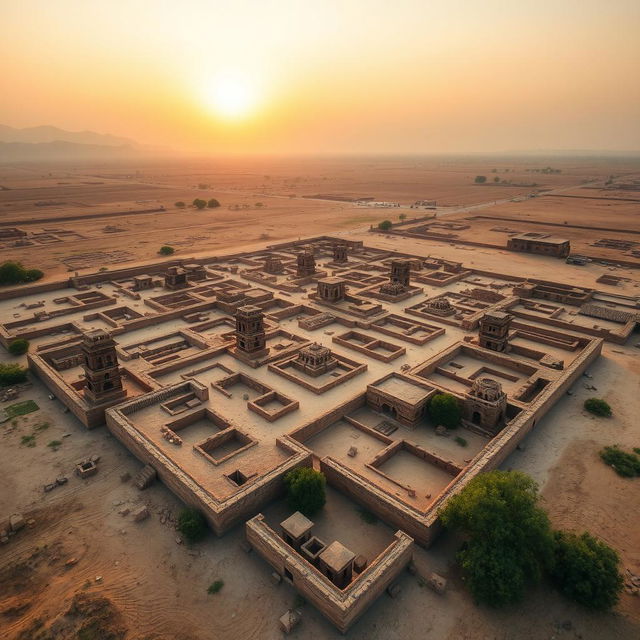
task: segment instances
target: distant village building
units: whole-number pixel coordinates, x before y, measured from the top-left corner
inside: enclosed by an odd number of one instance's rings
[[[507,249],[515,251],[546,255],[561,258],[566,258],[570,252],[570,241],[567,239],[555,237],[548,234],[533,232],[527,232],[509,238],[507,242]]]

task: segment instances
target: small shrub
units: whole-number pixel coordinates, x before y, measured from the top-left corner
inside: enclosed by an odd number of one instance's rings
[[[615,550],[586,532],[579,535],[570,532],[556,531],[554,535],[554,561],[551,572],[551,577],[561,592],[569,598],[590,609],[603,610],[611,609],[617,602],[624,583],[619,571],[619,557]]]
[[[177,208],[181,208],[179,209],[185,208],[186,204],[182,201],[178,201],[173,205]]]
[[[11,285],[32,282],[38,280],[44,276],[44,273],[38,269],[26,269],[20,262],[12,261],[6,261],[0,265],[0,285]]]
[[[208,200],[207,205],[208,208],[216,208],[220,207],[220,203],[217,199],[213,198],[212,198]]]
[[[163,245],[159,250],[160,255],[167,255],[165,256],[172,255],[175,251],[176,250],[172,247],[167,245]]]
[[[408,216],[404,213],[402,213],[399,215],[399,219],[402,221],[406,219],[407,217]]]
[[[386,231],[391,229],[392,227],[392,222],[389,220],[384,220],[378,224],[378,228],[381,230]]]
[[[454,439],[456,443],[462,447],[466,447],[468,443],[466,439],[459,436],[458,436]]]
[[[29,344],[28,340],[21,338],[12,341],[8,346],[8,350],[11,355],[17,356],[25,354],[29,348]]]
[[[584,407],[586,410],[594,415],[602,417],[609,417],[613,414],[610,405],[605,401],[598,398],[588,398],[584,403]]]
[[[185,508],[180,513],[178,519],[178,531],[184,535],[188,542],[196,542],[204,538],[207,532],[207,525],[204,517],[201,512],[193,508]]]
[[[481,175],[477,175],[474,180],[474,183],[478,184],[482,184],[486,183],[487,179],[486,176]]]
[[[202,199],[197,198],[193,200],[193,206],[200,210],[204,209],[207,205],[206,201]]]
[[[0,387],[7,386],[24,382],[27,380],[27,368],[23,367],[16,363],[0,363]]]
[[[442,425],[450,429],[455,429],[460,423],[462,412],[459,401],[454,395],[447,393],[439,393],[433,396],[429,405],[429,414],[431,418],[436,425]]]
[[[603,461],[614,469],[619,476],[626,477],[633,477],[640,476],[640,456],[639,458],[640,449],[634,449],[634,453],[628,453],[620,449],[616,446],[609,446],[600,451],[600,456]]]
[[[376,524],[379,521],[375,514],[366,509],[362,508],[358,510],[361,520],[366,523],[372,525]]]
[[[49,447],[53,450],[55,451],[63,444],[62,441],[58,440],[52,440],[46,445]]]
[[[21,444],[26,446],[30,448],[35,447],[36,443],[36,440],[35,435],[31,434],[32,435],[25,435],[21,437]]]
[[[326,501],[326,495],[325,490],[326,480],[324,474],[308,467],[299,467],[288,472],[284,478],[284,482],[287,488],[288,501],[291,508],[302,513],[307,516],[311,516],[318,512],[324,505]]]
[[[47,429],[50,427],[50,423],[46,422],[39,422],[34,426],[34,430],[39,432]]]
[[[38,269],[33,268],[26,270],[24,282],[32,282],[36,281],[40,279],[44,276],[44,272]]]
[[[220,580],[217,580],[210,584],[207,590],[208,595],[209,594],[215,594],[219,592],[222,588],[224,585],[224,581]]]

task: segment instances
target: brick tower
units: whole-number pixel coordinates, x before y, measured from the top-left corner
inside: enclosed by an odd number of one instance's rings
[[[479,320],[479,342],[481,347],[500,352],[505,352],[508,348],[508,341],[509,327],[513,316],[503,312],[488,312]]]
[[[266,347],[266,339],[264,325],[263,313],[261,308],[253,305],[247,305],[238,308],[235,316],[236,324],[236,348],[241,352],[248,354],[255,354],[264,351]]]
[[[316,264],[314,254],[312,249],[308,248],[302,253],[299,253],[297,257],[297,277],[305,277],[313,275],[316,270]]]
[[[410,284],[410,276],[411,262],[408,260],[393,260],[391,264],[390,279],[390,284],[398,284],[408,288]]]
[[[116,344],[108,332],[101,329],[97,329],[84,333],[81,348],[84,359],[85,384],[84,391],[84,398],[93,404],[100,404],[116,401],[125,397],[126,393],[123,387],[116,351]]]
[[[348,263],[347,250],[347,245],[342,243],[338,243],[333,246],[333,263]]]
[[[507,404],[507,397],[498,381],[488,377],[479,377],[474,380],[471,389],[465,395],[463,406],[463,417],[470,423],[492,433],[497,433],[502,427],[506,420]]]

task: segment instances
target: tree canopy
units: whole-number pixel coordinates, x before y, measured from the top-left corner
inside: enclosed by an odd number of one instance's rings
[[[307,516],[311,516],[318,512],[324,505],[326,501],[326,495],[325,490],[326,480],[324,474],[309,467],[300,467],[290,471],[285,475],[284,480],[287,490],[288,503],[291,508],[302,513]]]
[[[449,393],[439,393],[434,395],[429,404],[428,410],[431,418],[437,425],[442,425],[451,429],[456,428],[460,423],[462,415],[461,407],[457,398],[453,395]]]
[[[215,208],[220,207],[220,203],[217,199],[213,198],[212,198],[208,200],[207,205],[208,208]]]
[[[207,525],[204,517],[201,512],[193,508],[185,508],[179,513],[177,530],[184,535],[188,542],[196,542],[204,538],[207,532]]]
[[[388,230],[392,228],[392,222],[389,220],[383,220],[385,221],[381,221],[378,225],[378,228],[382,230]]]
[[[193,206],[200,210],[204,209],[207,205],[207,203],[204,199],[197,198],[193,200]]]
[[[467,542],[460,552],[458,558],[465,572],[468,585],[477,601],[496,607],[506,605],[520,600],[524,594],[527,583],[539,580],[544,569],[551,564],[553,540],[549,520],[544,510],[537,505],[538,496],[537,485],[530,477],[520,472],[493,471],[476,476],[460,493],[452,497],[440,514],[443,524],[448,528],[459,531],[467,537]]]
[[[16,363],[0,363],[0,387],[7,386],[24,382],[27,380],[27,368],[23,367]]]
[[[26,269],[20,262],[14,261],[6,261],[0,265],[0,285],[9,285],[33,282],[42,278],[44,274],[40,269]]]
[[[590,609],[603,610],[609,609],[617,603],[623,584],[623,579],[619,571],[619,557],[615,550],[586,532],[579,535],[570,532],[556,531],[554,535],[554,562],[551,575],[560,591],[569,598]]]
[[[163,255],[171,255],[175,252],[174,248],[168,245],[164,245],[159,249],[159,253]]]
[[[29,341],[23,338],[19,338],[12,341],[9,345],[8,350],[12,355],[17,356],[25,354],[28,350],[29,346]]]

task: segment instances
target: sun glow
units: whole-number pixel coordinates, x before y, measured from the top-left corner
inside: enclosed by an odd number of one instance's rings
[[[258,102],[258,92],[256,84],[243,75],[228,73],[215,78],[208,90],[206,98],[211,109],[222,118],[235,120],[246,118],[256,110]]]

